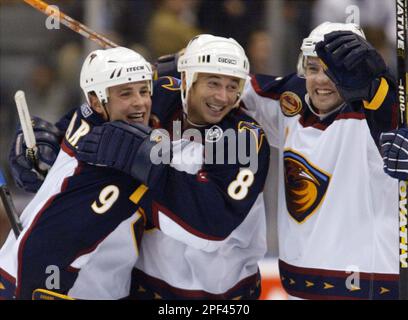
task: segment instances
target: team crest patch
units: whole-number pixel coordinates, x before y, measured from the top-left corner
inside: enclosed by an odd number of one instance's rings
[[[302,223],[313,214],[320,205],[326,193],[330,180],[331,176],[311,164],[303,157],[301,155],[290,150],[285,150],[284,155],[285,183],[285,191],[287,207],[289,213],[298,223]]]
[[[169,81],[167,83],[163,84],[162,85],[163,88],[172,91],[179,91],[180,89],[181,81],[182,80],[178,79],[168,76],[164,77]]]
[[[256,149],[258,153],[261,148],[264,138],[265,135],[263,130],[258,124],[251,122],[244,121],[240,121],[238,125],[238,130],[239,132],[243,132],[244,130],[248,130],[253,136],[255,138],[256,144]]]
[[[280,97],[280,103],[281,109],[285,116],[291,117],[297,114],[301,111],[302,107],[302,102],[298,95],[290,91],[285,91]]]
[[[215,125],[210,128],[211,129],[206,130],[206,135],[205,140],[210,143],[216,142],[220,140],[223,134],[223,131],[219,126]]]

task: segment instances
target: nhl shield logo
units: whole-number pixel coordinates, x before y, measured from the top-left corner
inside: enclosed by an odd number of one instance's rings
[[[206,134],[205,138],[206,142],[212,143],[216,142],[220,140],[223,134],[223,131],[219,126],[215,125],[214,126],[207,130],[206,129]]]
[[[302,108],[302,102],[298,95],[293,92],[289,91],[285,91],[280,97],[280,103],[281,109],[285,116],[291,117],[294,116],[300,112]]]

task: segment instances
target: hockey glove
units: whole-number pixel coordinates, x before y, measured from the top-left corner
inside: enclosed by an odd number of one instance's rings
[[[380,83],[380,76],[385,74],[387,68],[385,63],[381,56],[372,45],[363,38],[350,31],[335,31],[325,35],[324,40],[316,44],[316,53],[325,64],[325,72],[335,84],[340,94],[345,101],[349,102],[365,100],[370,101],[374,96]]]
[[[407,181],[408,179],[408,128],[399,128],[401,129],[390,131],[391,132],[382,133],[380,137],[381,153],[383,157],[384,163],[384,171],[392,177]]]
[[[167,76],[171,76],[176,78],[180,78],[180,73],[179,73],[177,68],[178,60],[181,54],[183,54],[184,50],[184,49],[176,53],[172,54],[165,55],[158,58],[157,62],[155,64],[155,79],[158,79],[160,77]]]
[[[128,174],[134,178],[150,187],[154,186],[164,170],[164,164],[153,164],[151,156],[151,151],[157,144],[156,136],[152,133],[152,129],[142,124],[128,124],[122,121],[113,121],[94,128],[79,142],[77,156],[79,160],[90,164],[106,166]],[[170,147],[165,150],[170,151]],[[157,133],[155,129],[154,133]]]
[[[62,134],[53,124],[34,116],[32,120],[33,124],[34,134],[36,141],[37,151],[36,155],[38,159],[38,168],[41,172],[36,169],[33,162],[28,158],[26,153],[27,149],[24,139],[21,127],[17,130],[15,139],[11,147],[9,155],[9,161],[12,175],[17,186],[28,192],[36,192],[40,187],[44,179],[46,174],[55,161],[60,149],[60,143],[62,138]]]

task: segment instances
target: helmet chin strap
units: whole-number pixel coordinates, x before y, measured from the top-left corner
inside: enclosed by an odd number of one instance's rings
[[[306,104],[311,112],[321,120],[323,120],[334,113],[338,111],[345,106],[345,102],[341,103],[341,104],[330,111],[326,113],[322,114],[320,114],[315,111],[314,110],[312,106],[312,102],[308,93],[305,96],[305,100]]]
[[[236,101],[233,108],[238,108],[239,107],[239,103],[241,95],[241,93],[237,93]]]
[[[209,124],[198,124],[192,121],[188,118],[188,105],[187,100],[188,102],[188,96],[189,92],[187,91],[186,93],[185,91],[185,96],[182,102],[183,106],[183,118],[188,124],[193,126],[196,127],[205,127]],[[184,93],[184,92],[182,93],[183,95]]]
[[[210,124],[199,124],[195,123],[188,118],[188,114],[185,112],[183,112],[183,116],[187,123],[195,127],[205,127],[209,125]]]

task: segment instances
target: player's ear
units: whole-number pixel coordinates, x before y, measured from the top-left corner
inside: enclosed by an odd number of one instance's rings
[[[103,114],[104,112],[102,105],[97,96],[92,92],[93,93],[88,93],[88,97],[90,102],[90,104],[93,110],[100,114]]]

